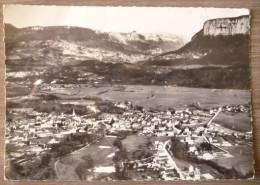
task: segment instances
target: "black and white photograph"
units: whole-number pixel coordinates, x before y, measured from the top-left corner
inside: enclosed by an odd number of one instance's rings
[[[31,5],[4,5],[4,14],[6,85],[5,157],[5,180],[102,181],[195,181],[229,179],[254,179],[254,165],[253,138],[250,74],[250,9],[212,8],[142,7],[98,6],[53,6]]]

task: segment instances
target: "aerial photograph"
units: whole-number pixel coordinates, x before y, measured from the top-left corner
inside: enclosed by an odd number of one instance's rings
[[[104,181],[162,181],[238,179],[254,179],[254,164],[252,115],[250,81],[250,11],[246,9],[150,7],[67,6],[5,5],[4,12],[6,83],[5,157],[5,180]]]

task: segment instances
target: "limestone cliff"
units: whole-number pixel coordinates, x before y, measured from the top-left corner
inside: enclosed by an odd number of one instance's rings
[[[192,37],[191,41],[181,48],[173,51],[162,54],[150,59],[150,65],[162,65],[166,66],[183,65],[198,65],[196,64],[205,65],[220,65],[227,66],[244,65],[248,66],[249,62],[249,31],[250,27],[249,23],[249,16],[238,16],[240,17],[228,18],[221,18],[209,20],[204,23],[204,27]]]
[[[250,26],[250,20],[248,15],[244,15],[246,16],[242,16],[231,18],[221,18],[209,20],[204,23],[203,30],[203,35],[215,36],[220,35],[226,36],[230,35],[245,34],[249,34]]]

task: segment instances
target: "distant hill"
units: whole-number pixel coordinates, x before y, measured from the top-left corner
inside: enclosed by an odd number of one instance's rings
[[[50,65],[54,65],[67,64],[69,59],[69,63],[78,60],[78,61],[91,60],[98,60],[108,62],[123,62],[134,63],[142,60],[146,60],[152,56],[175,49],[179,48],[184,45],[184,41],[182,37],[174,35],[140,34],[136,32],[126,33],[118,33],[102,32],[86,28],[63,26],[57,26],[43,27],[39,26],[23,28],[19,29],[9,24],[5,24],[6,36],[5,40],[6,44],[6,55],[8,61],[29,59],[30,60],[46,63],[46,62]]]
[[[6,24],[4,25],[5,33],[5,43],[11,43],[14,38],[18,35],[19,29],[14,26],[10,24]]]

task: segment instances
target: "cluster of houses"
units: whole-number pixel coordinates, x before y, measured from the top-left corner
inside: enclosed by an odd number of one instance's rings
[[[46,91],[62,90],[65,90],[69,88],[70,89],[76,88],[76,85],[72,84],[56,84],[56,80],[55,80],[50,83],[52,84],[41,84],[41,85],[39,89],[39,90]]]
[[[223,109],[223,111],[234,112],[234,113],[241,112],[249,112],[250,111],[250,107],[245,105],[239,105],[235,106],[225,106],[221,109]]]
[[[212,116],[212,115],[204,111],[200,110],[190,110],[188,109],[176,111],[175,110],[159,111],[148,111],[142,110],[144,111],[130,109],[125,112],[121,115],[111,114],[112,115],[107,114],[102,118],[113,120],[111,126],[109,130],[111,133],[120,131],[124,130],[137,131],[141,135],[169,136],[173,136],[182,132],[181,127],[187,125],[201,126],[207,122]],[[123,108],[122,104],[119,108]]]
[[[156,150],[156,153],[151,157],[150,157],[143,159],[130,162],[135,164],[133,168],[136,169],[137,172],[144,171],[147,169],[150,169],[158,173],[161,179],[168,181],[171,180],[196,180],[205,179],[210,180],[215,178],[209,173],[205,173],[203,174],[199,168],[200,167],[194,167],[193,165],[189,165],[188,168],[184,167],[185,168],[180,168],[172,158],[172,156],[166,147],[167,141],[165,142],[156,140],[154,143],[154,148],[152,149]],[[152,175],[148,174],[147,173],[146,179],[153,179]],[[188,165],[183,165],[186,166]]]
[[[35,156],[45,153],[52,148],[50,147],[54,144],[60,143],[67,136],[74,133],[86,132],[90,134],[95,133],[100,127],[99,122],[94,119],[89,119],[82,116],[76,115],[74,109],[72,114],[51,114],[39,112],[28,110],[30,112],[24,113],[31,118],[25,119],[17,119],[12,122],[7,122],[6,133],[6,138],[5,140],[6,144],[12,146],[11,152],[8,155],[10,159],[15,161],[19,164],[23,164],[27,161],[33,160],[32,156]],[[19,110],[12,110],[11,113],[15,115],[21,113]]]
[[[115,114],[103,114],[100,118],[109,122],[110,122],[108,131],[111,133],[116,133],[119,131],[136,131],[139,135],[158,136],[190,135],[195,137],[201,135],[203,133],[209,134],[211,137],[227,135],[234,135],[238,137],[245,137],[250,139],[252,133],[245,133],[237,132],[233,130],[225,128],[218,124],[212,122],[211,118],[219,112],[223,112],[228,111],[233,112],[238,111],[244,112],[248,112],[248,108],[244,105],[232,106],[228,106],[217,108],[213,108],[209,110],[188,109],[180,110],[153,111],[151,111],[130,109],[128,103],[124,103],[118,104],[118,103],[114,105],[126,110],[123,115]]]
[[[41,85],[37,87],[37,90],[42,93],[50,94],[54,93],[62,94],[71,95],[78,92],[80,89],[79,85],[73,84],[57,84],[57,81],[61,82],[59,81],[61,80],[54,80],[50,83],[52,84],[41,84]]]
[[[178,168],[174,162],[167,153],[167,152],[164,147],[164,143],[159,141],[155,141],[154,146],[154,150],[158,151],[151,157],[147,157],[149,158],[133,161],[129,163],[134,163],[134,169],[139,172],[140,171],[145,171],[146,169],[150,169],[157,173],[163,180],[177,180],[184,179]],[[151,179],[152,179],[152,175],[148,174],[144,178]]]
[[[140,135],[153,136],[175,136],[179,137],[180,141],[188,145],[190,153],[197,156],[205,159],[209,159],[209,155],[216,157],[212,154],[202,154],[198,151],[198,147],[201,143],[206,141],[211,143],[220,148],[224,146],[232,146],[232,144],[226,141],[220,141],[215,137],[225,135],[231,135],[235,137],[246,137],[250,139],[253,133],[228,132],[220,126],[213,123],[206,125],[219,110],[217,109],[212,109],[208,111],[194,109],[157,111],[138,110],[133,108],[129,102],[124,103],[115,103],[115,106],[125,109],[124,114],[103,113],[99,112],[98,118],[88,118],[88,115],[80,116],[76,115],[74,109],[71,114],[47,113],[28,110],[26,112],[28,119],[22,119],[18,117],[7,123],[6,134],[6,144],[12,146],[12,150],[8,153],[9,159],[13,160],[20,164],[26,163],[32,159],[31,155],[36,156],[42,153],[48,152],[53,144],[61,142],[67,135],[75,133],[84,132],[91,134],[95,133],[101,126],[106,128],[106,134],[116,134],[121,131],[128,131],[136,133]],[[170,179],[180,178],[180,176],[172,164],[169,164],[169,158],[157,143],[157,147],[158,153],[149,167],[155,169],[164,166],[163,174],[161,174],[165,180]],[[246,107],[242,105],[241,106],[227,107],[223,108],[222,111],[248,111]],[[12,110],[11,112],[14,116],[20,114],[19,110]],[[194,175],[193,178],[198,178],[198,175]],[[198,174],[197,170],[194,170],[194,173]],[[223,154],[227,155],[225,151]]]

